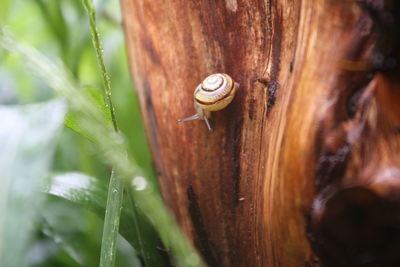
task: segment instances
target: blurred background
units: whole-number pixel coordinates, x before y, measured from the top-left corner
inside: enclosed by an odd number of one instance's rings
[[[52,60],[66,66],[83,88],[102,91],[103,82],[90,36],[87,15],[81,0],[1,0],[0,9],[0,26],[11,33],[19,42],[26,43],[36,48]],[[45,194],[35,213],[31,238],[26,240],[27,254],[19,255],[17,250],[1,248],[8,253],[16,253],[11,257],[24,257],[29,266],[95,266],[99,264],[103,218],[85,205],[80,205],[75,201],[71,201],[71,195],[63,197],[54,193]],[[97,12],[97,24],[103,44],[106,64],[111,77],[112,97],[119,126],[128,139],[129,149],[147,176],[154,179],[149,152],[138,105],[127,62],[118,0],[94,1]],[[102,188],[102,194],[106,193],[111,168],[102,162],[101,155],[94,143],[65,126],[58,137],[51,162],[50,171],[53,175],[64,173],[78,172],[96,178],[96,188]],[[47,101],[54,98],[54,91],[25,67],[17,57],[0,48],[0,106],[11,107]],[[133,248],[124,238],[119,238],[117,258],[117,266],[141,266]],[[17,190],[24,191],[30,183],[21,183]],[[26,220],[25,214],[16,212],[21,220]],[[82,202],[86,202],[83,195],[77,197]],[[0,186],[5,186],[3,181],[0,176]],[[35,193],[31,198],[38,198]],[[71,182],[73,177],[67,177]],[[8,214],[3,211],[3,217]],[[9,132],[10,129],[2,129]]]

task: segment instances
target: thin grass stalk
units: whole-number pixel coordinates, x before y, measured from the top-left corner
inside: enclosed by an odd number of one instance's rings
[[[99,66],[103,77],[104,89],[105,96],[106,100],[106,104],[110,110],[112,122],[115,130],[118,131],[118,127],[116,119],[115,112],[112,102],[111,91],[111,84],[110,77],[106,68],[105,61],[104,63],[103,49],[101,44],[100,37],[99,33],[97,29],[96,18],[96,14],[95,9],[91,0],[83,0],[83,3],[87,11],[92,39],[98,61]]]
[[[112,172],[109,183],[108,193],[105,214],[101,247],[100,263],[99,267],[111,267],[115,266],[117,243],[119,228],[124,192],[124,184],[122,178],[121,180],[113,169]],[[92,41],[96,54],[99,67],[103,77],[105,101],[109,109],[114,129],[117,133],[119,131],[114,108],[112,102],[111,84],[109,75],[104,60],[103,51],[98,30],[96,24],[96,14],[95,9],[91,0],[82,0],[88,15]],[[143,254],[143,244],[140,242],[140,249]],[[137,212],[134,210],[134,215],[135,221]],[[137,235],[141,235],[139,230]],[[135,224],[139,227],[136,220]],[[141,238],[137,239],[141,242]],[[144,254],[142,258],[146,258]]]

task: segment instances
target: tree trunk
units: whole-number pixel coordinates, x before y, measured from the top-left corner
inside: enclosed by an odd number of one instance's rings
[[[121,0],[130,62],[139,97],[158,176],[164,198],[175,214],[179,223],[201,252],[209,266],[400,266],[400,204],[400,84],[397,63],[399,59],[399,9],[396,0],[357,1],[349,0],[224,0]],[[213,113],[211,120],[214,130],[209,132],[202,121],[180,123],[176,120],[193,114],[193,90],[206,76],[213,73],[227,73],[240,84],[235,99],[226,109]]]

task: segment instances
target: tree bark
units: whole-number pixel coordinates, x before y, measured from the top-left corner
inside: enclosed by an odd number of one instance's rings
[[[163,195],[182,227],[201,252],[209,266],[398,266],[400,259],[394,252],[400,245],[399,201],[400,197],[400,84],[397,63],[399,59],[399,8],[395,0],[358,1],[348,0],[274,0],[121,0],[130,62]],[[230,74],[240,85],[234,100],[225,110],[213,113],[211,120],[214,131],[209,132],[202,121],[178,123],[179,119],[193,114],[193,90],[206,76],[217,72]]]

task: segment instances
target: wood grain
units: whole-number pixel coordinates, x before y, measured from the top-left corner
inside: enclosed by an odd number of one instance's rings
[[[399,130],[400,122],[399,77],[396,65],[398,57],[398,18],[395,14],[399,10],[395,1],[281,0],[217,0],[122,0],[125,32],[132,72],[138,93],[157,172],[164,198],[184,230],[199,249],[209,266],[330,266],[339,257],[336,266],[358,266],[348,264],[353,258],[342,255],[343,249],[334,246],[331,237],[335,231],[326,231],[331,222],[342,222],[341,212],[325,207],[331,198],[349,187],[360,186],[383,201],[390,195],[397,199],[400,142]],[[228,73],[241,85],[232,104],[212,116],[213,132],[209,132],[202,121],[194,121],[181,124],[175,120],[194,114],[192,95],[195,88],[207,75],[218,72]],[[382,175],[395,182],[377,183]]]

